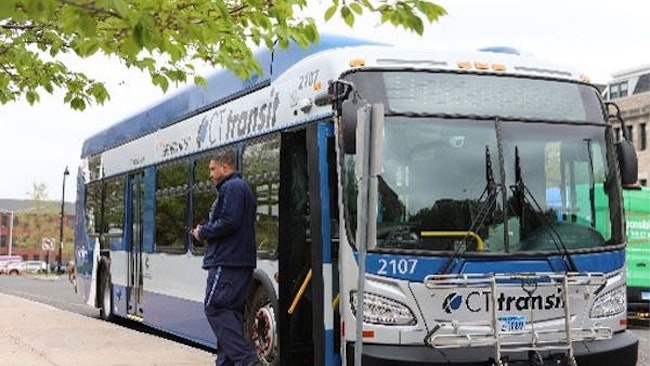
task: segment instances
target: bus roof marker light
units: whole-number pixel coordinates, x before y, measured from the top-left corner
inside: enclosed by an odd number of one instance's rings
[[[349,66],[352,67],[362,67],[366,65],[366,63],[365,59],[359,58],[355,59],[351,59],[349,62]]]
[[[461,69],[471,69],[472,67],[472,66],[471,62],[467,61],[460,61],[457,63],[457,67]]]
[[[488,70],[489,68],[489,64],[486,62],[474,62],[474,67],[479,70]]]
[[[499,71],[503,72],[507,70],[507,68],[505,64],[496,63],[491,65],[493,71]]]

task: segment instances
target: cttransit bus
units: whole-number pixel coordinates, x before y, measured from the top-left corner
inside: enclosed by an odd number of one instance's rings
[[[190,87],[84,141],[77,192],[76,259],[80,291],[104,318],[125,317],[212,347],[216,341],[202,312],[206,274],[200,267],[206,243],[192,241],[188,229],[205,219],[216,192],[206,169],[212,153],[226,148],[238,152],[238,167],[257,197],[257,267],[244,311],[245,333],[268,362],[275,365],[426,365],[534,363],[597,365],[635,365],[638,341],[626,328],[625,240],[622,183],[636,181],[636,155],[628,142],[615,142],[608,110],[597,90],[572,69],[503,49],[463,52],[400,48],[361,40],[325,36],[307,51],[294,46],[282,51],[261,50],[257,55],[265,73],[243,81],[224,71],[209,76],[206,88]],[[552,206],[545,200],[545,191],[557,187],[562,204]]]

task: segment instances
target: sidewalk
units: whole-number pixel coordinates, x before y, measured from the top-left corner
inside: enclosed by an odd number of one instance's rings
[[[83,366],[93,365],[130,366],[157,365],[173,366],[194,365],[213,366],[215,357],[210,353],[178,343],[114,324],[58,309],[47,305],[0,293],[0,366],[70,366],[74,365]]]

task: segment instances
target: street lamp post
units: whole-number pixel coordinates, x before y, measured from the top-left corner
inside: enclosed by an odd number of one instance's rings
[[[62,196],[61,204],[60,225],[58,256],[57,273],[62,273],[62,260],[63,234],[64,211],[65,197],[65,185],[66,177],[70,174],[67,165],[63,173]]]

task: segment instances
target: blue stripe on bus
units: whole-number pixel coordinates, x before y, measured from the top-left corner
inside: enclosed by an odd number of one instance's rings
[[[520,272],[563,272],[567,270],[566,260],[562,256],[554,255],[546,257],[525,258],[521,257],[496,259],[487,257],[479,258],[456,258],[450,269],[450,273],[497,273]],[[426,276],[437,273],[446,262],[449,257],[430,257],[407,255],[368,253],[366,259],[366,273],[410,281],[422,281]],[[573,254],[572,258],[580,272],[597,272],[608,273],[623,268],[625,260],[625,250],[616,250],[604,252],[583,254]],[[355,256],[358,261],[358,252],[355,252]]]
[[[320,181],[320,202],[322,202],[321,209],[322,213],[321,218],[322,237],[323,247],[322,253],[323,257],[323,263],[332,263],[331,237],[330,202],[329,177],[328,151],[327,138],[333,134],[333,126],[328,123],[320,123],[318,126],[318,140],[319,159]]]
[[[334,329],[326,329],[325,332],[325,366],[341,365],[341,358],[339,352],[338,354],[338,349],[335,349],[334,344]]]

